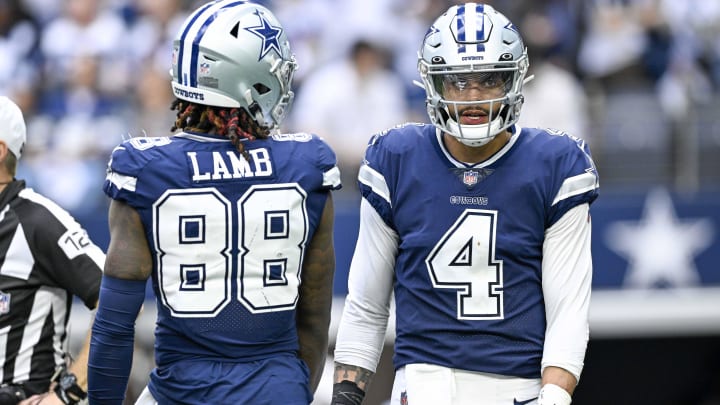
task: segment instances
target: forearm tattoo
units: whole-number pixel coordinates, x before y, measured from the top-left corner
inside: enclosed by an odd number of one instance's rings
[[[342,364],[336,364],[335,369],[335,382],[340,382],[345,380],[353,382],[363,389],[368,385],[374,373],[361,367]]]

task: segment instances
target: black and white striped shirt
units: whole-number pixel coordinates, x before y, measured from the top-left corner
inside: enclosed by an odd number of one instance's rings
[[[105,254],[89,238],[86,232],[70,214],[55,203],[25,186],[25,182],[16,180],[7,185],[0,195],[0,366],[0,384],[22,384],[29,393],[46,391],[55,368],[65,362],[66,332],[73,295],[78,297],[90,308],[94,308],[97,302]]]

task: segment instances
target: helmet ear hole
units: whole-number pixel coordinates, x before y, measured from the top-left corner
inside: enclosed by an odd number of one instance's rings
[[[265,85],[261,83],[255,83],[253,86],[253,87],[258,93],[258,94],[262,95],[271,91],[271,89]]]

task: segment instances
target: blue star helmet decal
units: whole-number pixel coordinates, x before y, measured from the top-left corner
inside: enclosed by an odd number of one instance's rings
[[[259,17],[261,25],[243,28],[247,31],[261,38],[262,42],[262,48],[258,60],[262,59],[273,49],[281,57],[280,45],[278,39],[283,31],[282,27],[272,25],[258,9],[254,13]]]
[[[430,36],[434,34],[439,32],[439,31],[433,24],[428,30],[426,33],[424,38],[426,39]]]

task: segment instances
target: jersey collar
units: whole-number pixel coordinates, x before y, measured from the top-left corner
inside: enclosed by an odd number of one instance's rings
[[[205,133],[188,131],[184,131],[180,133],[173,136],[178,137],[194,140],[201,142],[230,142],[230,139],[222,135]]]
[[[4,208],[8,204],[24,189],[26,188],[26,184],[24,180],[20,180],[14,179],[13,181],[7,184],[7,185],[0,194],[0,208]]]

